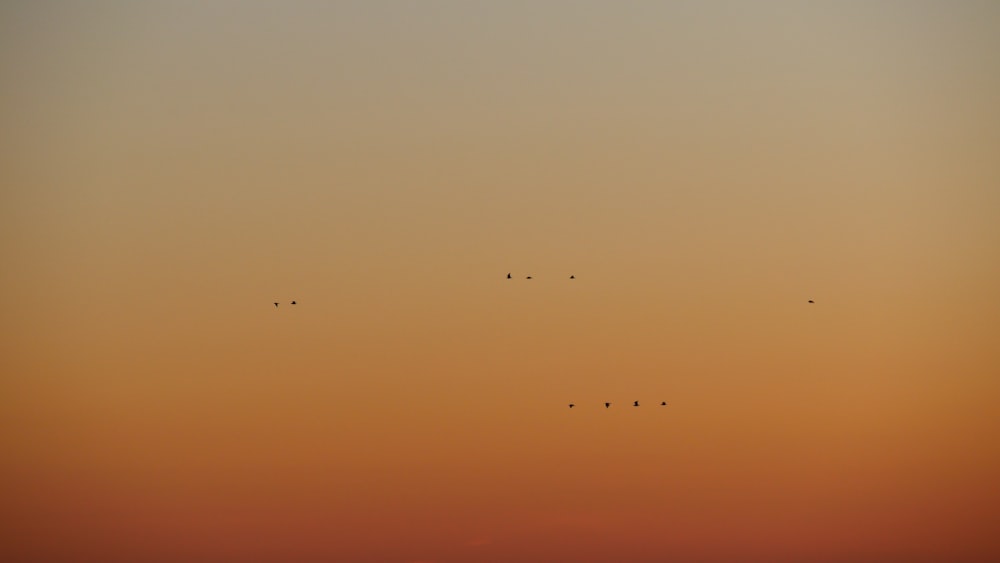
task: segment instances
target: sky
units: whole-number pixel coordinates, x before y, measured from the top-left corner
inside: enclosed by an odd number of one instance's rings
[[[29,562],[460,562],[991,561],[1000,559],[1000,345],[1000,4],[984,1],[539,2],[77,1],[0,2],[0,545],[0,559]]]

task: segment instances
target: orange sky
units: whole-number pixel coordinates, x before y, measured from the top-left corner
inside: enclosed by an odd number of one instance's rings
[[[984,561],[1000,559],[1000,410],[1000,158],[1000,7],[986,2],[535,3],[403,2],[101,2],[9,2],[0,7],[0,347],[0,559],[15,561],[651,562],[656,561]]]

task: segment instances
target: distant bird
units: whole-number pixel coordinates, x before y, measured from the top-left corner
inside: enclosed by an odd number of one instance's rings
[[[532,280],[532,276],[526,276],[526,279],[530,280],[531,278]]]
[[[576,405],[572,403],[570,403],[569,406],[569,408],[572,408]]]
[[[279,304],[278,302],[274,302],[274,306],[277,308]]]
[[[573,275],[571,275],[569,279],[575,279],[575,276]]]
[[[639,407],[640,406],[638,401],[635,401],[633,406],[635,407]]]
[[[661,401],[661,406],[666,406],[667,404],[664,400],[662,403]]]
[[[506,277],[508,278],[506,279],[510,279],[512,278],[511,273],[508,273]]]
[[[611,404],[610,402],[605,402],[604,404],[606,408],[609,408]]]
[[[813,304],[814,302],[814,300],[810,300],[812,299],[808,300],[808,303]]]
[[[291,305],[296,305],[296,301],[292,300],[294,301],[291,301]]]

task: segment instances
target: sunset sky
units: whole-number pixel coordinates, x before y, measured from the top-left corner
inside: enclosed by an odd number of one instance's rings
[[[0,2],[0,544],[0,560],[15,562],[176,562],[543,563],[1000,561],[1000,3],[988,1],[224,1],[45,1]]]

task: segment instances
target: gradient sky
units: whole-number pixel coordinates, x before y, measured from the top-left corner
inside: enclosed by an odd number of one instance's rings
[[[983,1],[687,2],[123,1],[0,2],[0,494],[0,559],[11,561],[343,561],[347,562],[994,561],[1000,555],[1000,105],[1000,3]]]

